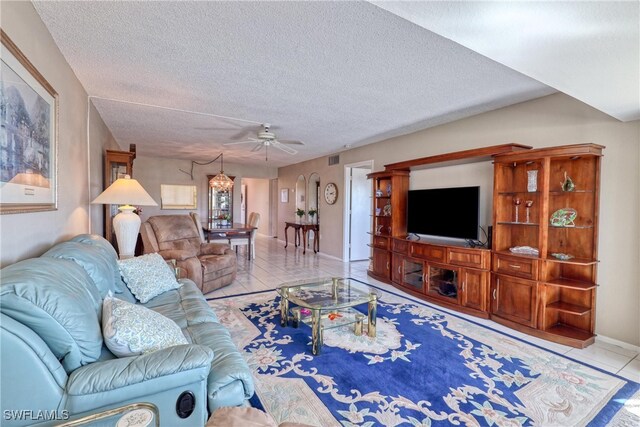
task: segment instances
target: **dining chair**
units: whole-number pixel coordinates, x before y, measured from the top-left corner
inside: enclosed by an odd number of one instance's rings
[[[249,214],[248,225],[256,228],[251,230],[251,234],[250,239],[252,259],[255,259],[256,255],[255,246],[255,239],[257,232],[257,227],[259,226],[260,220],[260,214],[256,212],[252,212]],[[232,249],[235,248],[237,252],[237,246],[249,244],[245,236],[228,239]]]

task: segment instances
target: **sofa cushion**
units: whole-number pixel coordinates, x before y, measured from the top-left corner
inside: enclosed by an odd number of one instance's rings
[[[128,357],[188,343],[177,324],[170,319],[141,305],[132,304],[115,298],[110,294],[104,299],[102,321],[104,339],[107,346],[112,353],[119,357]]]
[[[0,309],[2,313],[27,326],[39,335],[58,359],[68,373],[83,365],[93,362],[100,356],[103,341],[98,315],[95,309],[95,301],[89,290],[95,287],[91,279],[82,267],[72,261],[46,257],[25,260],[9,266],[0,271],[2,278],[0,286]]]
[[[147,303],[143,305],[171,319],[182,328],[199,323],[212,322],[218,322],[218,318],[208,305],[202,294],[195,284],[190,279],[180,279],[182,286],[178,289],[168,291],[154,298]]]
[[[110,292],[116,292],[113,272],[109,262],[108,256],[99,247],[84,244],[77,242],[68,241],[56,245],[41,256],[46,257],[66,259],[73,261],[82,267],[92,279],[100,294],[100,302]]]
[[[145,303],[151,299],[169,290],[178,288],[180,285],[177,281],[174,273],[161,256],[157,254],[149,254],[137,257],[118,261],[123,277],[127,286],[133,294],[140,302]]]
[[[84,245],[93,247],[97,250],[101,251],[109,263],[113,276],[115,291],[117,293],[129,292],[122,280],[118,264],[117,262],[118,256],[112,245],[107,240],[100,236],[89,234],[80,234],[69,240],[71,241],[80,243]]]

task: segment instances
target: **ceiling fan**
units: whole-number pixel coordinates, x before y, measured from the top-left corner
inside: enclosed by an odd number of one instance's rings
[[[272,126],[268,123],[264,123],[256,134],[257,138],[250,137],[246,140],[237,142],[233,142],[222,144],[226,146],[252,143],[256,145],[251,150],[252,153],[261,150],[264,146],[267,157],[269,147],[273,147],[292,155],[296,154],[298,151],[288,146],[289,145],[304,145],[303,141],[291,140],[278,140],[276,134],[271,131]]]

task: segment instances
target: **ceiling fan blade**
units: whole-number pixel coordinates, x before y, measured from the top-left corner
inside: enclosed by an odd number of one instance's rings
[[[291,148],[283,144],[282,144],[276,140],[275,140],[271,142],[272,146],[292,155],[297,154],[297,150]]]
[[[255,129],[249,128],[245,128],[231,136],[230,139],[234,140],[238,139],[239,140],[247,138],[251,135],[255,135],[256,133]]]
[[[247,124],[244,120],[240,119],[236,120],[229,117],[224,117],[218,116],[214,118],[211,118],[212,126],[194,127],[194,129],[207,131],[208,130],[222,130],[231,131],[237,129],[247,129]]]
[[[306,144],[302,141],[296,140],[282,140],[278,139],[278,143],[279,142],[283,144],[294,145],[304,145]]]
[[[228,146],[232,145],[236,145],[250,143],[254,143],[258,140],[257,139],[251,138],[247,139],[249,140],[236,142],[225,143],[222,145]]]
[[[260,150],[264,147],[264,144],[261,142],[260,142],[250,151],[252,152],[256,152]]]

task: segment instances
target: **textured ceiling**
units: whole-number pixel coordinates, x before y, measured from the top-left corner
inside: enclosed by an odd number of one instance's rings
[[[362,145],[553,93],[553,89],[367,2],[96,2],[35,2],[35,7],[80,81],[92,97],[103,119],[122,148],[136,142],[140,154],[189,159],[209,159],[224,149],[225,161],[264,164],[264,152],[250,153],[251,144],[223,148],[247,123],[102,99],[106,98],[240,118],[257,123],[272,122],[279,138],[305,141],[294,156],[270,149],[269,166],[282,166],[340,151],[346,145]]]
[[[497,2],[493,1],[423,2],[374,2],[380,7],[473,50],[584,102],[622,121],[640,119],[640,2],[636,1],[515,1]]]

